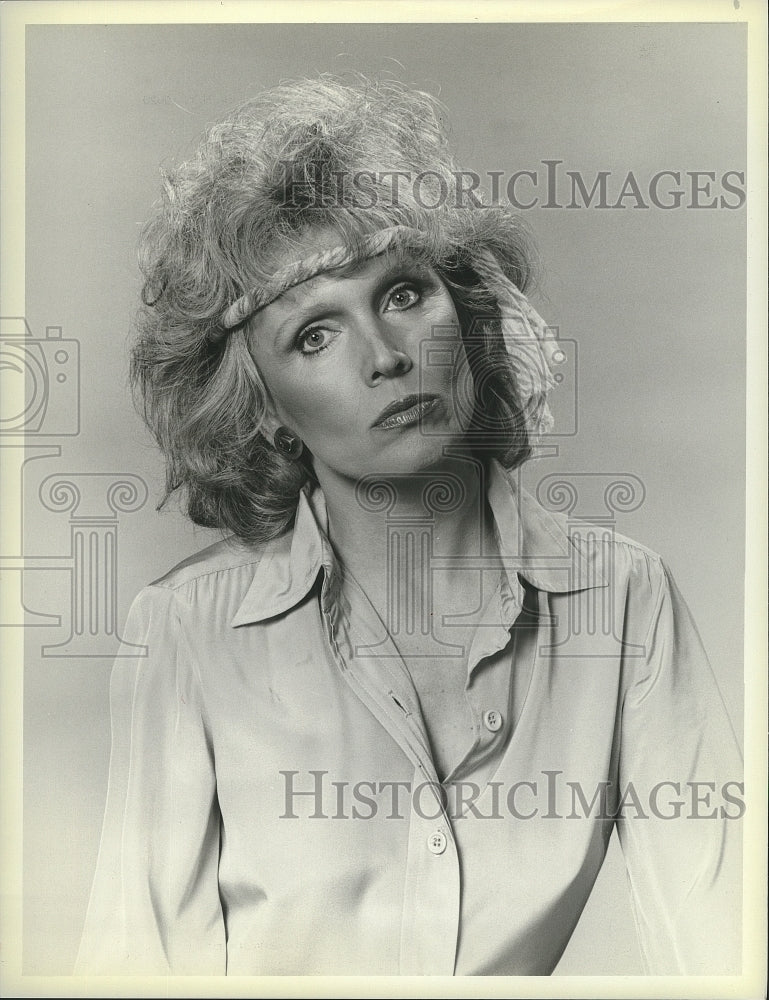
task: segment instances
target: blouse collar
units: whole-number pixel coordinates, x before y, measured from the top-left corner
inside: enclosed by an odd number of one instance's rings
[[[577,531],[564,515],[548,512],[530,495],[516,483],[516,473],[508,471],[495,461],[491,465],[487,494],[495,525],[503,566],[512,590],[517,591],[519,577],[537,589],[554,593],[565,593],[607,586],[604,547],[595,530]],[[312,589],[320,572],[324,571],[324,601],[331,602],[339,589],[340,571],[336,557],[327,535],[328,521],[325,500],[321,489],[300,492],[293,530],[266,545],[252,582],[231,624],[237,626],[263,621],[289,611],[303,600]]]

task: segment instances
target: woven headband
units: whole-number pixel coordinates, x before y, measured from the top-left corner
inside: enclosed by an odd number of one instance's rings
[[[363,239],[363,255],[345,245],[334,247],[293,263],[278,271],[267,284],[244,294],[229,306],[222,319],[221,326],[227,331],[239,325],[254,313],[269,304],[290,288],[322,273],[349,263],[360,256],[364,259],[383,254],[399,235],[417,236],[419,232],[404,226],[393,226],[379,231]]]

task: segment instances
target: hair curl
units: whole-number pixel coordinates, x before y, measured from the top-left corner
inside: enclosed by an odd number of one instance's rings
[[[284,532],[293,521],[300,490],[313,478],[311,462],[288,461],[259,430],[269,397],[248,347],[247,323],[225,332],[221,319],[230,305],[246,292],[266,282],[307,231],[316,226],[335,227],[342,243],[356,248],[368,234],[400,224],[420,231],[419,245],[407,251],[435,268],[454,298],[476,387],[474,450],[513,469],[528,457],[532,448],[519,397],[515,363],[504,347],[496,295],[472,263],[479,252],[493,255],[503,275],[524,292],[531,278],[531,248],[520,218],[506,208],[469,202],[462,190],[461,173],[448,148],[444,107],[433,97],[396,82],[345,81],[325,76],[283,84],[242,105],[230,118],[210,128],[192,160],[164,174],[163,196],[142,233],[139,262],[145,279],[131,362],[131,378],[142,413],[167,459],[166,491],[161,507],[176,490],[186,496],[186,513],[195,524],[228,530],[247,542],[265,541]],[[391,171],[423,176],[417,199],[412,185],[394,187]],[[364,203],[359,187],[340,188],[339,178],[366,177]],[[486,445],[479,429],[493,422],[496,432]]]

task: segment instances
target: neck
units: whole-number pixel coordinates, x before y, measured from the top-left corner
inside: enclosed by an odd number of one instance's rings
[[[408,476],[370,476],[357,482],[319,469],[318,478],[326,500],[329,522],[329,537],[342,564],[355,578],[379,612],[387,606],[389,585],[390,601],[395,588],[419,603],[429,592],[431,601],[443,603],[442,594],[462,587],[468,574],[450,567],[437,575],[430,572],[429,557],[459,557],[488,552],[494,544],[490,519],[486,514],[486,471],[478,461],[460,457],[447,459],[438,467]],[[430,573],[430,586],[424,585]]]

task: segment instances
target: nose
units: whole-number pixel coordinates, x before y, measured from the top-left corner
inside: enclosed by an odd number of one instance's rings
[[[371,324],[368,328],[366,337],[367,349],[364,353],[364,373],[367,384],[373,387],[388,379],[407,374],[413,367],[413,361],[410,355],[401,346],[394,343],[392,336],[381,329],[376,324]]]

